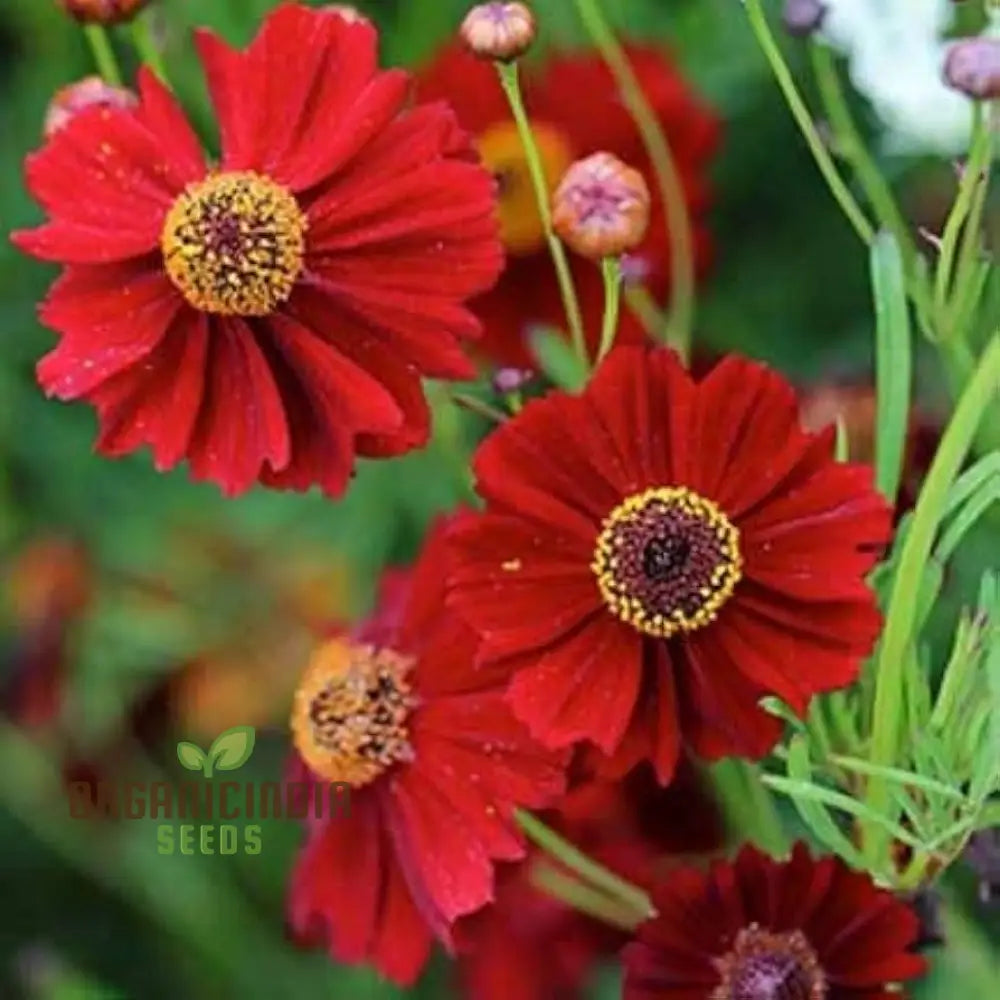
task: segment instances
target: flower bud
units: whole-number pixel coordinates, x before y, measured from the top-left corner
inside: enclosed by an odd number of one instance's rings
[[[553,199],[553,224],[557,233],[568,246],[580,255],[595,260],[619,256],[635,248],[642,242],[649,224],[651,198],[648,186],[641,173],[629,167],[615,156],[606,152],[599,152],[573,164],[562,179]]]
[[[801,38],[807,38],[820,29],[827,13],[827,6],[820,0],[786,0],[783,16],[783,23],[787,32],[794,37]]]
[[[1000,39],[980,37],[963,39],[956,42],[949,48],[944,67],[944,80],[951,88],[979,100],[991,100],[1000,97]]]
[[[68,124],[75,115],[91,107],[99,107],[127,109],[137,106],[137,97],[130,90],[108,84],[100,76],[92,75],[60,89],[51,100],[46,112],[43,129],[45,138],[49,138]]]
[[[460,34],[467,49],[478,58],[508,62],[516,59],[529,49],[536,37],[536,21],[532,12],[523,2],[491,2],[478,5],[470,10],[462,24]]]
[[[535,372],[529,369],[524,369],[513,367],[504,367],[496,371],[492,378],[492,384],[494,391],[501,395],[505,395],[519,391],[535,377]]]
[[[80,22],[107,25],[123,22],[131,19],[145,6],[148,0],[57,0],[66,12]]]

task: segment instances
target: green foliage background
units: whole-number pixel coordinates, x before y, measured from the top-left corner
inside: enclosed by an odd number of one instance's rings
[[[482,430],[473,420],[443,419],[429,451],[394,463],[364,465],[343,502],[258,490],[237,501],[223,501],[212,487],[189,483],[185,469],[158,476],[145,453],[112,463],[91,454],[96,422],[89,407],[45,401],[33,380],[33,366],[53,340],[35,321],[35,307],[55,271],[19,256],[5,240],[0,243],[0,554],[6,557],[32,536],[56,530],[82,538],[105,572],[167,572],[176,558],[169,529],[180,524],[246,540],[280,560],[291,547],[326,552],[350,566],[350,601],[359,610],[368,602],[380,566],[410,557],[429,518],[457,497],[454,451]],[[26,959],[50,969],[36,996],[62,1000],[69,997],[332,997],[356,1000],[397,995],[366,973],[335,970],[321,956],[299,954],[283,944],[283,888],[299,831],[290,823],[267,827],[263,856],[237,859],[158,858],[152,828],[134,822],[112,856],[101,856],[100,843],[41,842],[15,814],[0,803],[0,996],[18,995]],[[870,370],[872,321],[866,257],[832,204],[776,91],[735,0],[607,0],[608,12],[626,33],[670,48],[726,121],[725,143],[715,169],[718,262],[699,309],[699,336],[704,343],[764,358],[803,382]],[[38,144],[44,110],[53,90],[91,70],[82,36],[49,0],[0,0],[0,229],[6,232],[40,218],[22,188],[21,156]],[[115,729],[133,693],[197,651],[217,622],[210,616],[193,629],[102,599],[78,644],[71,689],[72,721],[85,743]],[[246,41],[272,0],[161,0],[170,77],[206,127],[204,89],[187,35],[190,25],[209,25],[235,41]],[[417,64],[455,29],[467,0],[369,0],[357,3],[382,27],[385,62]],[[943,999],[960,982],[987,990],[1000,976],[970,903],[950,911],[951,948],[918,996]],[[910,212],[933,226],[952,194],[950,165],[897,160],[885,164],[901,183]],[[548,46],[583,42],[569,0],[534,0]],[[963,601],[997,538],[971,544],[947,595],[951,608]],[[264,734],[246,774],[274,780],[282,771],[283,737]],[[6,739],[0,767],[30,778],[39,762],[29,745]],[[934,408],[942,396],[935,369],[925,363],[920,370],[925,405]],[[447,996],[447,970],[441,964],[422,983],[418,996]],[[239,615],[244,594],[216,594],[218,616]],[[81,851],[90,857],[90,875],[78,871]],[[610,975],[598,995],[616,996]]]

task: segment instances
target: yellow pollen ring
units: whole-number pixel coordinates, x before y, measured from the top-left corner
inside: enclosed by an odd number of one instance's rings
[[[502,240],[510,254],[527,255],[544,248],[545,234],[524,149],[516,125],[510,120],[490,126],[477,138],[477,146],[486,167],[494,173],[499,183],[498,213]],[[551,195],[573,160],[572,150],[564,133],[551,125],[532,121],[532,129],[542,162]]]
[[[330,782],[347,783],[356,788],[367,786],[394,764],[413,759],[406,723],[415,703],[407,678],[414,660],[388,649],[381,649],[343,639],[334,639],[326,642],[315,651],[295,693],[291,719],[291,728],[295,745],[303,759],[315,775]]]
[[[190,185],[175,201],[165,219],[161,235],[161,248],[168,277],[196,310],[223,315],[264,316],[288,299],[303,268],[307,219],[292,193],[271,179],[251,171],[213,173],[203,181]]]
[[[729,600],[741,578],[743,562],[739,544],[739,531],[717,505],[685,486],[651,488],[627,498],[604,519],[595,547],[591,568],[606,606],[619,618],[639,631],[656,638],[668,638],[680,632],[692,632],[714,621],[723,605]],[[654,609],[636,595],[628,580],[623,578],[622,546],[629,526],[653,505],[700,522],[707,537],[712,537],[720,558],[708,577],[689,597],[697,597],[697,607],[694,611],[684,608]]]

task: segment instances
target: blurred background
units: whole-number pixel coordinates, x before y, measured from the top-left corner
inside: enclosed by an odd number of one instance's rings
[[[21,257],[0,240],[0,692],[0,998],[336,997],[351,1000],[400,995],[366,973],[333,969],[321,954],[299,952],[284,941],[284,886],[299,835],[295,823],[268,824],[260,857],[158,857],[148,823],[70,824],[58,788],[63,777],[178,775],[172,747],[182,737],[204,745],[231,724],[256,725],[259,747],[241,777],[277,781],[282,773],[288,700],[314,634],[368,606],[380,567],[412,557],[428,519],[456,501],[455,450],[469,447],[486,426],[442,400],[433,447],[399,462],[364,465],[343,501],[255,490],[240,500],[224,501],[211,486],[191,484],[184,469],[159,476],[144,453],[114,462],[94,456],[95,419],[90,407],[44,400],[32,370],[54,339],[36,323],[35,309],[55,271]],[[821,181],[734,0],[610,0],[605,6],[624,34],[667,48],[724,123],[723,145],[713,165],[712,227],[716,258],[701,290],[697,343],[706,351],[737,350],[773,363],[810,391],[870,379],[872,324],[867,259]],[[57,88],[93,71],[81,32],[47,0],[0,0],[0,227],[5,233],[40,219],[22,184],[22,156],[38,145],[47,104]],[[186,34],[192,24],[212,25],[233,42],[246,42],[270,0],[163,0],[156,5],[171,78],[192,106],[204,106],[203,84]],[[1000,969],[971,875],[956,878],[947,926],[950,947],[917,996],[942,999],[960,983],[1000,983]],[[453,34],[467,0],[357,0],[382,31],[384,62],[420,66]],[[954,192],[954,165],[940,158],[885,156],[882,160],[915,224],[938,231]],[[586,44],[568,0],[535,0],[544,42],[538,52]],[[952,612],[968,597],[991,546],[970,544],[946,590]],[[931,434],[944,397],[936,366],[922,359],[919,407]],[[450,971],[441,961],[414,995],[450,997]],[[878,127],[861,101],[857,113],[878,148]],[[594,996],[616,996],[613,977],[596,982]],[[835,401],[816,411],[827,421],[841,404]]]

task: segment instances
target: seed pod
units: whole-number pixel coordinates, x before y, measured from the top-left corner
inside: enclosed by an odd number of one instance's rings
[[[66,126],[74,116],[91,107],[99,107],[129,109],[136,106],[138,102],[135,94],[125,88],[114,86],[105,82],[100,76],[92,75],[60,89],[51,100],[45,115],[43,131],[46,140]]]
[[[517,59],[529,49],[536,37],[536,23],[534,15],[527,5],[521,2],[490,2],[478,5],[471,9],[462,23],[460,35],[467,49],[474,55],[483,59],[507,62]]]
[[[599,152],[573,164],[563,178],[555,194],[553,204],[553,222],[556,232],[569,247],[582,256],[595,260],[619,256],[636,248],[642,241],[648,229],[651,197],[648,186],[641,173],[627,165],[611,153]]]
[[[120,23],[132,19],[146,4],[149,0],[58,0],[59,4],[70,16],[83,23],[108,25]]]

